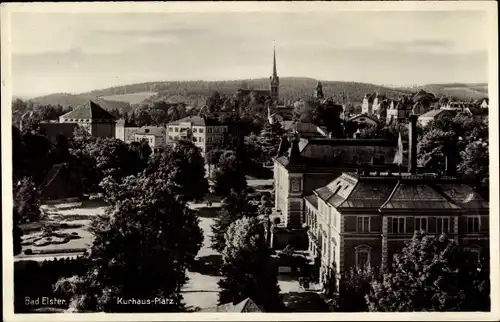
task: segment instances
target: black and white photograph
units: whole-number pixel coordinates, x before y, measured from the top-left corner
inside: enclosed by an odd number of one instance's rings
[[[136,319],[248,319],[240,313],[254,313],[249,319],[398,320],[402,319],[499,320],[498,115],[497,3],[492,1],[398,2],[355,1],[351,2],[83,3],[44,3],[2,4],[2,175],[3,299],[4,321],[65,321],[78,318],[132,321]],[[91,313],[115,313],[91,318]]]

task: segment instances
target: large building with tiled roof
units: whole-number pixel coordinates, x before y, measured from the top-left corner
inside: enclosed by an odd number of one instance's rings
[[[75,108],[71,111],[59,117],[59,123],[75,123],[89,132],[92,136],[99,137],[115,137],[115,132],[116,118],[96,103],[90,100],[88,102]]]
[[[224,137],[228,131],[228,125],[220,123],[218,120],[200,116],[190,116],[168,123],[166,131],[166,143],[174,143],[180,140],[191,140],[201,150],[202,154],[223,143]]]
[[[304,221],[303,217],[304,203],[303,197],[310,194],[316,189],[322,187],[345,171],[354,171],[361,167],[369,166],[373,168],[383,167],[397,169],[396,165],[388,164],[393,160],[398,147],[398,141],[375,139],[335,139],[327,138],[293,139],[291,144],[285,136],[280,145],[278,154],[274,159],[275,210],[276,216],[280,218],[282,225],[288,227],[301,227]]]
[[[305,207],[305,217],[309,238],[309,250],[321,260],[320,276],[324,277],[329,268],[334,267],[339,274],[354,266],[369,264],[373,266],[389,267],[394,254],[404,248],[404,242],[410,239],[416,230],[424,230],[431,234],[446,233],[480,256],[487,256],[489,247],[489,205],[472,188],[456,177],[456,151],[447,148],[446,169],[440,174],[419,173],[416,164],[416,137],[410,135],[410,151],[407,172],[396,172],[371,169],[344,172],[338,177],[304,197]],[[412,122],[412,127],[417,126]]]

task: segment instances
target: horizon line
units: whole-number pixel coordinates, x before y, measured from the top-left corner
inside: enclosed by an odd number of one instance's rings
[[[12,98],[22,98],[26,100],[51,95],[58,94],[81,95],[87,94],[91,92],[105,90],[113,88],[137,85],[158,83],[179,82],[229,82],[244,81],[265,80],[269,77],[258,77],[256,78],[226,79],[180,79],[162,80],[148,81],[133,83],[129,83],[109,86],[107,87],[87,90],[82,92],[52,92],[33,94],[29,93],[19,94],[10,93]],[[282,76],[279,80],[295,78],[308,79],[323,82],[352,83],[374,85],[393,89],[402,88],[411,88],[435,85],[451,85],[455,84],[478,85],[488,85],[488,81],[474,82],[457,81],[443,82],[438,82],[422,83],[418,84],[414,83],[396,84],[383,84],[359,81],[333,80],[328,80],[305,76]]]

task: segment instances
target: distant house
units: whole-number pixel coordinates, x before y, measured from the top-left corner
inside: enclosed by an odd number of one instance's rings
[[[302,138],[325,137],[323,129],[320,128],[316,125],[312,123],[296,121],[282,121],[282,126],[285,131],[290,134],[298,134]]]
[[[456,112],[452,110],[432,110],[428,112],[423,114],[418,117],[418,121],[421,125],[425,127],[426,126],[431,122],[435,121],[441,118],[447,118],[445,117],[453,118],[456,114]]]
[[[487,98],[483,98],[485,99],[481,99],[478,103],[479,107],[482,108],[488,108],[489,106],[489,99]]]
[[[236,304],[230,303],[219,305],[215,307],[204,309],[200,312],[215,312],[236,313],[260,313],[265,311],[260,307],[253,301],[249,298],[248,298]]]
[[[156,151],[165,145],[166,141],[165,132],[166,134],[165,127],[147,126],[139,128],[139,129],[134,135],[134,142],[141,142],[142,140],[146,140],[153,151]]]
[[[386,98],[386,97],[387,96],[376,93],[372,93],[368,94],[365,94],[365,95],[362,102],[362,114],[370,115],[370,116],[374,114],[378,114],[380,110],[381,104]]]
[[[126,143],[130,143],[134,141],[134,139],[135,133],[139,132],[141,128],[136,126],[133,127],[127,126],[126,127],[125,120],[121,119],[116,121],[115,132],[115,138],[119,139],[125,142]]]
[[[371,115],[372,116],[365,114],[360,114],[352,116],[347,120],[350,122],[354,122],[360,124],[371,125],[369,126],[377,125],[379,121],[378,120],[375,116]]]
[[[69,163],[62,163],[60,164],[55,164],[47,174],[39,188],[42,200],[46,201],[50,201],[74,198],[80,198],[83,196],[81,180],[79,175]]]
[[[475,107],[469,107],[464,110],[465,113],[469,115],[478,120],[484,121],[488,119],[489,111],[489,109],[487,108]]]
[[[198,116],[190,116],[169,123],[167,124],[166,137],[166,143],[174,143],[182,139],[185,140],[187,139],[192,141],[201,151],[203,155],[214,147],[223,142],[225,133],[228,133],[228,125],[220,123],[218,120],[210,118]]]
[[[89,100],[88,102],[59,117],[59,123],[76,123],[87,131],[90,135],[97,137],[107,137],[111,138],[115,137],[115,132],[116,118],[96,103]]]
[[[474,102],[466,101],[457,101],[447,100],[442,103],[440,108],[442,109],[459,111],[463,111],[468,108],[472,107],[476,107],[474,106]]]

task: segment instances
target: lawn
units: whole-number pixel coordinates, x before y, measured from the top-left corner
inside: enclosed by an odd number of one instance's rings
[[[106,205],[95,201],[82,201],[84,202],[47,205],[42,205],[41,210],[48,216],[40,222],[21,225],[23,231],[22,244],[22,254],[25,254],[28,249],[32,251],[33,255],[40,254],[76,253],[81,252],[91,247],[93,239],[92,234],[88,231],[88,227],[93,217],[104,213]]]

